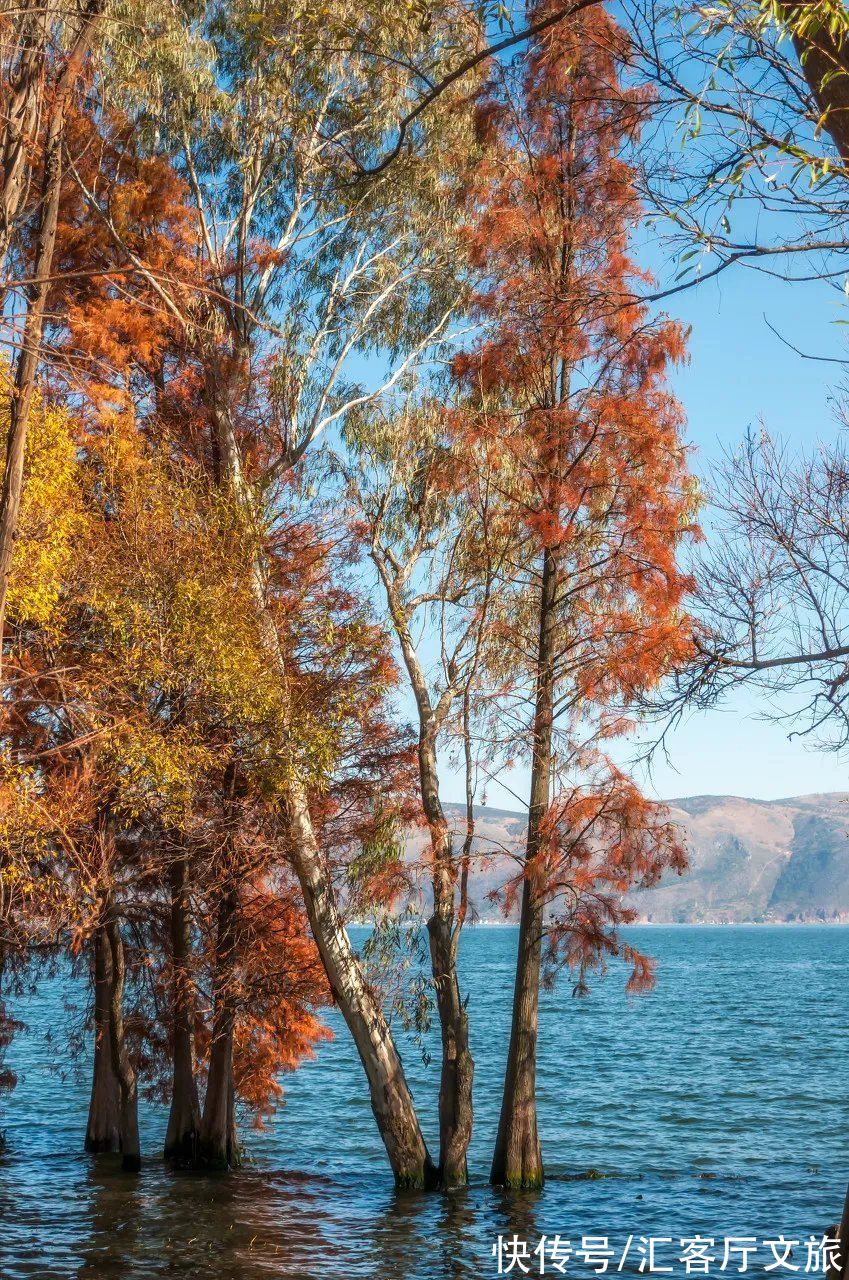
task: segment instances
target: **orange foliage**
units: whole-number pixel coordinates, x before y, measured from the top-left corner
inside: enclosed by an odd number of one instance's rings
[[[685,864],[680,840],[662,812],[598,752],[598,743],[629,728],[624,712],[692,653],[692,629],[684,610],[691,583],[676,562],[683,538],[696,535],[696,504],[682,437],[683,413],[667,382],[668,369],[686,355],[681,325],[651,312],[635,291],[647,278],[631,258],[629,241],[642,213],[626,151],[636,145],[650,102],[644,91],[622,87],[618,68],[627,55],[627,40],[605,9],[596,6],[543,32],[520,64],[496,67],[477,112],[483,158],[470,199],[466,242],[479,282],[474,304],[482,337],[453,364],[465,401],[452,417],[456,436],[487,463],[483,474],[500,489],[502,531],[517,529],[514,576],[508,585],[514,604],[504,609],[500,633],[520,698],[537,701],[533,733],[524,748],[536,760],[540,725],[554,724],[559,793],[544,820],[539,852],[525,865],[549,904],[549,961],[575,969],[578,993],[586,988],[586,972],[614,953],[631,963],[631,991],[651,985],[651,964],[619,940],[617,927],[634,917],[622,904],[622,894]],[[545,678],[535,662],[540,605],[525,604],[541,598],[543,556],[554,566],[554,654],[548,705],[538,705]],[[523,880],[506,888],[507,910]]]

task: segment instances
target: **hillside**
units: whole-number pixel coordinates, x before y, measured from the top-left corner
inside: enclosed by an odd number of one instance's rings
[[[849,919],[849,793],[832,793],[766,801],[730,796],[695,796],[669,802],[673,817],[684,829],[690,853],[690,870],[682,877],[670,877],[657,888],[635,895],[634,903],[642,918],[654,922],[703,922],[780,921]],[[516,864],[510,853],[521,849],[524,833],[524,816],[505,810],[485,807],[478,809],[476,859],[470,898],[482,919],[498,919],[498,910],[487,901],[487,892],[504,881]],[[418,858],[424,845],[424,833],[419,831],[408,839],[408,857]],[[462,831],[463,813],[459,806],[447,806],[450,820]]]

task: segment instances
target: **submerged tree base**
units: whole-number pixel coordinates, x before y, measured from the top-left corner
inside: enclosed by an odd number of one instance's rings
[[[490,1180],[493,1186],[501,1186],[509,1190],[541,1190],[545,1180],[544,1171],[540,1169],[536,1171],[522,1172],[509,1171],[502,1177],[492,1174]]]
[[[102,1137],[91,1136],[87,1133],[84,1144],[84,1149],[87,1154],[98,1155],[115,1153],[120,1150],[120,1143],[116,1132],[115,1134]]]
[[[399,1191],[432,1191],[440,1189],[442,1185],[442,1179],[438,1169],[429,1158],[424,1166],[415,1171],[406,1173],[396,1172],[395,1177],[395,1189]]]
[[[197,1167],[199,1158],[198,1153],[199,1136],[196,1130],[191,1130],[175,1140],[167,1141],[163,1151],[163,1159],[177,1169],[192,1169]]]
[[[193,1164],[182,1166],[210,1173],[225,1173],[241,1168],[243,1163],[242,1150],[234,1143],[229,1143],[222,1147],[219,1142],[198,1142],[196,1157]]]

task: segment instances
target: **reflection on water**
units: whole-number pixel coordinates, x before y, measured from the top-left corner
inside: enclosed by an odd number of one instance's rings
[[[489,1189],[485,1181],[499,1101],[516,934],[509,930],[481,930],[469,935],[465,957],[476,1061],[476,1124],[470,1189],[447,1196],[396,1195],[389,1181],[353,1050],[344,1031],[287,1084],[286,1104],[267,1132],[246,1135],[251,1164],[237,1174],[207,1178],[169,1173],[156,1161],[165,1119],[161,1107],[144,1108],[145,1168],[140,1176],[122,1174],[114,1157],[87,1158],[80,1151],[87,1107],[87,1073],[57,1072],[53,1051],[38,1032],[62,1024],[62,984],[48,984],[20,1010],[32,1030],[14,1046],[20,1084],[2,1116],[10,1147],[0,1166],[0,1275],[3,1280],[146,1280],[157,1277],[233,1280],[342,1276],[440,1280],[496,1274],[491,1249],[498,1234],[536,1241],[540,1235],[605,1235],[620,1243],[628,1236],[817,1234],[837,1216],[849,1167],[849,1077],[843,1048],[845,995],[849,981],[849,929],[655,929],[640,931],[640,943],[660,959],[660,985],[649,999],[627,999],[615,974],[585,1002],[572,1002],[565,987],[546,997],[541,1035],[540,1116],[549,1180],[541,1194],[511,1195]],[[433,1143],[437,1064],[425,1067],[414,1045],[404,1053],[429,1140]]]

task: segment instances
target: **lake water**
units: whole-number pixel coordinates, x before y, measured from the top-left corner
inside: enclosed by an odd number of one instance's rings
[[[81,1073],[42,1039],[45,1029],[60,1033],[65,1014],[61,982],[47,983],[17,1009],[31,1029],[15,1043],[10,1062],[21,1078],[0,1119],[10,1146],[0,1165],[0,1278],[179,1278],[257,1280],[261,1277],[384,1277],[415,1280],[497,1275],[492,1246],[497,1237],[518,1235],[532,1250],[541,1236],[608,1236],[615,1270],[627,1237],[755,1237],[758,1241],[818,1235],[838,1217],[849,1172],[849,1077],[846,1010],[849,997],[849,929],[822,927],[654,927],[630,930],[633,939],[658,959],[658,986],[650,997],[626,997],[622,973],[613,970],[586,1001],[572,1000],[568,981],[544,997],[540,1040],[539,1113],[548,1180],[540,1194],[499,1194],[485,1184],[501,1090],[516,940],[513,928],[472,929],[465,935],[463,962],[476,1064],[476,1127],[470,1158],[473,1185],[456,1195],[398,1195],[393,1191],[354,1050],[332,1010],[327,1018],[339,1034],[286,1083],[286,1102],[267,1131],[245,1135],[251,1166],[227,1177],[174,1176],[157,1161],[166,1116],[160,1107],[142,1109],[144,1166],[141,1176],[122,1175],[108,1157],[95,1161],[80,1152],[87,1114],[88,1062]],[[436,1062],[427,1067],[414,1044],[406,1040],[403,1053],[427,1137],[435,1149]],[[573,1257],[564,1274],[592,1275],[595,1268]],[[622,1274],[637,1272],[639,1252],[627,1255]],[[804,1274],[806,1255],[793,1253]],[[724,1273],[737,1274],[736,1256]]]

